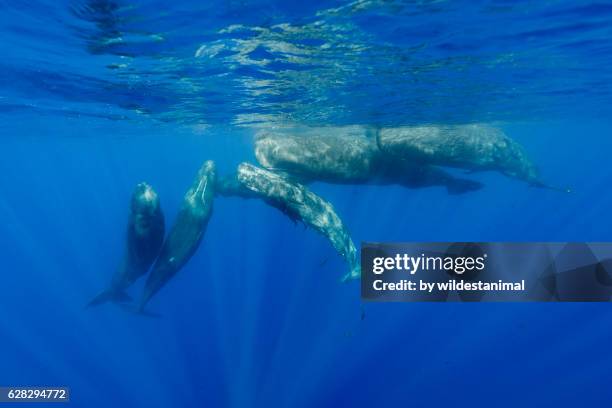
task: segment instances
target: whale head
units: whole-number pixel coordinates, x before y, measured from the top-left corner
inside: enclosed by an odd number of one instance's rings
[[[152,226],[152,221],[157,217],[160,212],[160,204],[159,197],[152,187],[148,183],[142,182],[137,185],[133,193],[131,203],[131,212],[135,229],[140,234],[146,234]]]
[[[214,162],[208,159],[201,167],[191,187],[186,193],[184,199],[184,205],[187,206],[194,215],[203,216],[209,213],[214,195],[214,188],[216,180],[216,167]]]
[[[539,180],[539,173],[537,168],[534,164],[528,157],[524,149],[517,143],[509,139],[505,150],[500,156],[499,161],[500,171],[507,176],[528,182],[529,183],[537,183]]]

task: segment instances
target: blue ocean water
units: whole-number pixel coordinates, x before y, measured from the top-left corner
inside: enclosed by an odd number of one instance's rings
[[[358,282],[339,283],[347,266],[321,235],[293,223],[279,211],[258,200],[217,197],[204,240],[192,259],[149,305],[161,318],[138,317],[110,304],[87,310],[83,306],[108,283],[123,254],[129,197],[136,182],[147,181],[158,191],[169,227],[200,164],[214,159],[221,173],[229,173],[242,161],[254,162],[253,135],[258,130],[290,125],[320,127],[351,125],[389,127],[414,124],[493,123],[523,145],[549,184],[572,188],[572,194],[534,188],[496,173],[466,175],[485,184],[481,191],[451,196],[442,188],[408,189],[397,186],[312,184],[313,191],[331,201],[357,243],[364,241],[604,241],[612,240],[610,152],[612,148],[612,5],[606,2],[560,1],[309,1],[304,4],[278,1],[35,1],[0,1],[0,119],[0,245],[3,278],[0,287],[0,386],[69,385],[72,405],[79,407],[137,407],[488,406],[512,407],[575,406],[606,407],[612,405],[612,310],[608,304],[360,304]],[[143,287],[140,280],[130,292],[136,296]]]

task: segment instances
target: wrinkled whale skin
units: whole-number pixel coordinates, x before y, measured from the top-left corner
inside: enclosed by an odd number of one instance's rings
[[[349,271],[343,280],[359,278],[360,270],[357,251],[348,231],[330,203],[320,197],[301,184],[287,180],[283,176],[247,163],[243,163],[238,166],[237,175],[239,182],[249,190],[257,194],[269,204],[279,209],[293,219],[298,220],[311,227],[327,238],[335,249],[345,260],[349,266]]]
[[[412,162],[474,170],[489,170],[498,171],[508,176],[530,182],[538,183],[538,176],[536,168],[528,158],[523,148],[499,129],[489,125],[481,124],[463,125],[413,126],[379,129],[377,136],[377,142],[379,149],[387,155],[392,155]]]
[[[376,184],[381,185],[396,184],[411,188],[420,188],[434,186],[445,186],[451,194],[458,194],[479,189],[483,186],[478,182],[455,177],[440,168],[390,155],[386,155],[378,148],[375,138],[362,136],[351,136],[327,134],[322,135],[296,136],[281,134],[264,133],[258,136],[255,143],[255,156],[261,166],[305,184],[316,181],[343,184]]]

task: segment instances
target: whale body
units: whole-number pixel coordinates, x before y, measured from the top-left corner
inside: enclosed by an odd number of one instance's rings
[[[128,220],[126,246],[125,254],[119,267],[114,274],[108,288],[91,300],[88,306],[98,305],[110,301],[117,302],[130,301],[129,296],[124,292],[128,287],[148,271],[159,252],[163,241],[165,227],[163,213],[161,209],[159,197],[152,187],[146,183],[139,183],[135,188],[132,195]]]
[[[265,168],[276,172],[280,172],[302,183],[309,183],[315,181],[344,184],[376,184],[381,185],[396,184],[411,188],[420,188],[434,186],[445,186],[450,194],[458,194],[476,190],[483,186],[478,182],[455,177],[438,167],[392,155],[387,155],[379,149],[375,138],[364,135],[335,135],[332,128],[322,128],[320,134],[306,135],[276,134],[270,133],[260,134],[255,141],[255,153],[257,161]]]
[[[298,220],[311,227],[327,238],[335,249],[345,260],[349,266],[349,272],[344,276],[344,280],[355,279],[360,276],[360,269],[357,251],[348,231],[335,211],[331,204],[311,191],[305,186],[299,183],[290,181],[280,175],[247,163],[243,163],[238,166],[237,179],[245,188],[259,196],[267,203],[277,208],[294,220]]]
[[[379,130],[376,138],[379,149],[385,154],[418,163],[459,168],[478,171],[483,170],[491,170],[500,172],[505,175],[535,184],[540,184],[537,169],[529,159],[523,147],[509,137],[501,130],[492,126],[483,124],[470,124],[468,125],[445,125],[411,126],[392,128],[383,128]]]
[[[191,187],[184,196],[183,203],[175,221],[162,247],[158,257],[146,282],[137,310],[142,313],[145,306],[156,293],[185,265],[195,252],[200,243],[211,215],[214,195],[216,174],[215,166],[212,161],[206,161],[200,169]]]

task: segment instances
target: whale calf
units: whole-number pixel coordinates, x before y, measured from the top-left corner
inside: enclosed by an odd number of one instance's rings
[[[396,184],[411,188],[420,188],[434,186],[445,186],[450,194],[458,194],[481,189],[482,183],[455,177],[440,168],[416,161],[407,160],[397,156],[384,154],[377,146],[375,138],[364,135],[334,135],[333,128],[322,128],[320,135],[299,136],[286,134],[263,133],[258,136],[255,142],[255,156],[260,165],[276,172],[281,172],[298,181],[305,184],[316,181],[345,184],[377,184],[381,185]]]
[[[411,126],[392,128],[383,128],[378,131],[376,138],[379,149],[386,155],[395,156],[413,162],[433,165],[453,167],[477,171],[482,170],[489,170],[498,171],[508,176],[515,178],[540,186],[538,173],[534,165],[528,158],[523,148],[499,129],[486,124],[471,124],[467,125],[447,125]]]
[[[212,161],[207,161],[201,167],[191,187],[184,196],[183,204],[171,229],[162,247],[158,257],[146,282],[137,310],[141,313],[148,302],[188,261],[199,246],[212,212],[216,174],[215,166]]]
[[[128,220],[126,247],[124,258],[113,276],[109,287],[89,302],[88,306],[98,305],[110,301],[119,302],[131,300],[125,291],[128,287],[148,271],[159,252],[163,241],[165,225],[158,195],[148,183],[140,183],[135,188],[132,195]]]
[[[349,266],[349,271],[342,280],[354,279],[360,277],[360,267],[356,248],[347,230],[331,204],[311,191],[304,185],[290,181],[283,176],[247,163],[243,163],[238,166],[237,175],[237,180],[247,189],[261,197],[265,202],[277,208],[294,220],[298,220],[311,227],[326,237],[335,249],[345,260]]]

